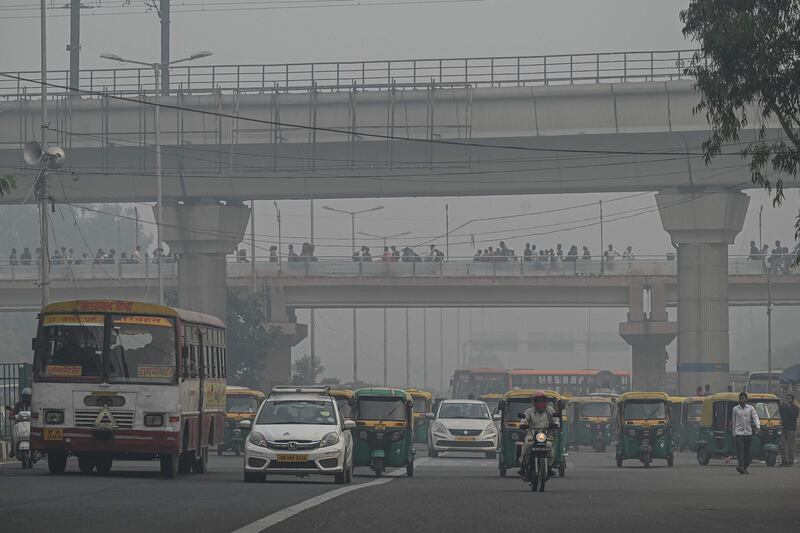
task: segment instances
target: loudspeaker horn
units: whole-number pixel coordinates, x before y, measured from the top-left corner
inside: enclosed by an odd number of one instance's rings
[[[32,165],[37,165],[41,163],[44,153],[41,146],[37,141],[31,141],[25,144],[24,151],[24,159],[27,164]]]
[[[59,168],[63,166],[65,161],[65,151],[60,147],[56,146],[52,146],[47,148],[48,168],[51,169],[55,169]]]

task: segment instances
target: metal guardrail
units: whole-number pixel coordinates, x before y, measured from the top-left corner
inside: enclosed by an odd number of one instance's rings
[[[332,92],[356,90],[419,89],[434,87],[470,87],[539,86],[557,84],[623,83],[686,79],[685,69],[690,63],[696,50],[682,50],[617,52],[549,55],[338,62],[225,65],[177,65],[170,68],[170,92],[185,94],[236,93],[305,92],[313,89]],[[68,70],[48,71],[49,92],[52,96],[65,95],[68,87],[78,86],[84,97],[91,97],[98,93],[144,96],[154,94],[154,69],[137,67],[82,70],[78,84],[71,83]],[[8,100],[35,98],[40,95],[39,71],[6,72],[13,77],[0,76],[0,98]]]
[[[491,260],[476,261],[472,258],[452,258],[442,261],[426,261],[424,257],[416,261],[390,261],[378,256],[368,262],[339,257],[316,257],[311,260],[300,258],[288,262],[286,256],[281,259],[256,258],[256,274],[258,278],[301,277],[343,278],[352,277],[420,277],[512,277],[595,276],[614,277],[637,276],[677,276],[677,262],[674,257],[660,256],[638,256],[634,259],[617,257],[612,260],[595,256],[588,258],[534,259],[496,257]],[[112,263],[90,264],[54,264],[51,268],[51,280],[77,282],[84,280],[155,280],[157,276],[157,265],[150,263],[132,263],[116,260]],[[744,255],[729,258],[729,275],[762,276],[768,273],[776,277],[792,276],[800,280],[800,268],[791,268],[792,255],[753,260]],[[0,281],[25,281],[35,284],[38,277],[37,265],[12,265],[6,260],[0,263]],[[227,267],[228,277],[246,279],[252,275],[252,264],[249,259],[241,263],[231,257]],[[169,280],[177,277],[177,263],[170,262],[163,265],[164,276]]]

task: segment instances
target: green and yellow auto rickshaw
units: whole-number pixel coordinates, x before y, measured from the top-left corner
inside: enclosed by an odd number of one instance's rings
[[[681,423],[683,427],[683,437],[680,449],[688,449],[692,451],[696,451],[696,446],[699,439],[699,430],[703,406],[704,397],[696,396],[692,396],[685,399],[682,410]]]
[[[338,408],[343,418],[352,418],[354,403],[354,391],[350,389],[339,388],[335,389],[330,389],[329,394],[335,399]]]
[[[670,396],[670,411],[671,433],[673,444],[673,448],[682,451],[686,440],[686,433],[683,415],[686,403],[686,398],[681,396]]]
[[[736,455],[736,448],[732,432],[731,419],[733,407],[738,404],[738,392],[714,394],[703,399],[702,410],[697,447],[697,459],[700,465],[707,465],[712,458],[723,458]],[[753,393],[748,395],[748,403],[754,406],[759,417],[761,429],[751,440],[751,453],[753,458],[764,460],[767,466],[774,466],[777,458],[782,427],[778,410],[779,398],[772,394]]]
[[[478,400],[484,401],[492,414],[496,413],[498,408],[499,403],[504,395],[497,393],[487,393],[479,396]]]
[[[237,457],[243,452],[245,440],[249,434],[251,425],[261,404],[265,398],[265,394],[260,391],[238,386],[227,386],[226,391],[226,398],[225,421],[223,439],[223,443],[219,444],[217,448],[218,455],[222,455],[227,450],[232,450]],[[242,423],[249,420],[250,424]]]
[[[614,403],[611,398],[591,397],[578,397],[567,401],[567,423],[570,446],[591,446],[596,451],[604,453],[612,438],[612,427]]]
[[[525,438],[525,431],[521,430],[519,426],[524,412],[533,406],[533,395],[538,391],[533,389],[516,389],[506,393],[497,405],[500,416],[500,436],[498,454],[498,464],[500,476],[505,477],[508,469],[520,467],[519,458]],[[560,478],[565,475],[567,454],[565,450],[566,430],[562,421],[562,414],[565,407],[565,401],[559,393],[549,390],[545,390],[550,407],[554,410],[555,423],[561,427],[554,432],[553,445],[553,462],[552,467],[557,470]]]
[[[413,439],[415,443],[427,444],[430,421],[427,415],[432,412],[433,396],[431,393],[412,388],[407,388],[406,390],[412,398],[413,404],[414,432]]]
[[[374,472],[376,477],[381,477],[386,467],[406,467],[407,476],[413,476],[415,453],[413,443],[413,399],[404,389],[376,388],[357,389],[354,394],[354,418],[356,422],[354,456],[354,466],[369,466]]]
[[[668,395],[658,392],[629,392],[620,396],[617,402],[617,427],[618,439],[616,455],[616,463],[619,468],[625,459],[637,459],[641,461],[646,469],[654,459],[665,459],[669,467],[673,466],[674,460],[672,442],[670,418],[670,399]]]

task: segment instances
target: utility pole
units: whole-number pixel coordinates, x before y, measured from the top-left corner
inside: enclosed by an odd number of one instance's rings
[[[383,310],[383,385],[388,387],[388,353],[387,330],[387,310],[385,307]]]
[[[439,319],[440,317],[440,383],[440,390],[443,391],[444,389],[444,335],[443,308],[440,308]]]
[[[405,310],[405,318],[406,326],[405,330],[406,338],[406,384],[405,382],[406,387],[410,387],[410,339],[409,316],[409,310],[407,307]]]
[[[39,175],[38,192],[40,223],[40,251],[39,264],[41,291],[41,302],[43,307],[49,303],[50,295],[49,285],[50,269],[48,220],[47,209],[48,192],[47,187],[47,174],[46,167],[43,167]],[[46,38],[47,34],[46,15],[46,0],[41,0],[40,4],[41,14],[41,119],[41,148],[45,154],[48,148],[47,140],[49,123],[48,117],[47,76],[47,47]]]
[[[767,275],[768,303],[766,312],[767,314],[767,320],[768,348],[767,352],[768,362],[768,393],[772,393],[773,389],[772,362],[772,311],[773,307],[772,303],[771,284],[771,278],[770,271],[768,268]]]
[[[762,233],[762,228],[763,208],[764,208],[763,203],[760,207],[759,214],[759,250],[761,250],[763,246]]]
[[[601,269],[600,271],[601,275],[604,274],[604,269],[605,265],[604,258],[604,254],[605,248],[604,244],[603,223],[603,215],[602,200],[599,201],[600,223],[600,245],[601,249],[600,251]]]
[[[250,244],[251,276],[251,291],[254,296],[257,292],[256,265],[255,236],[255,205],[254,200],[250,200],[251,215],[250,226],[251,240]]]
[[[423,308],[423,385],[426,390],[428,386],[428,364],[427,341],[427,308]]]
[[[158,10],[158,14],[160,19],[161,35],[161,77],[162,81],[161,86],[161,94],[167,97],[170,93],[169,66],[170,60],[170,25],[171,21],[170,6],[170,0],[160,0],[160,6]]]
[[[460,314],[461,312],[461,308],[457,308],[456,333],[457,340],[456,365],[456,369],[461,367],[462,354],[461,341],[461,318]]]
[[[80,14],[81,0],[71,0],[70,5],[70,42],[67,48],[70,58],[70,66],[69,83],[70,91],[73,96],[79,96],[80,80]]]
[[[309,326],[310,334],[310,356],[313,369],[313,364],[315,357],[315,311],[312,307],[310,311],[310,328]],[[310,244],[312,248],[312,254],[313,256],[314,238],[314,201],[312,198],[310,201]]]
[[[448,260],[450,259],[449,242],[450,238],[449,233],[449,206],[447,203],[445,206],[445,214],[446,234],[445,232],[446,238],[446,255]]]

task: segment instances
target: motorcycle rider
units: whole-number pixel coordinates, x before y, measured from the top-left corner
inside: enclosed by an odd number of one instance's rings
[[[30,411],[32,394],[31,388],[25,386],[20,393],[20,400],[11,408],[6,407],[7,410],[10,410],[10,419],[13,420],[20,411]],[[16,447],[16,443],[12,440],[12,444],[9,456],[14,457]]]
[[[552,468],[553,460],[553,439],[550,432],[550,428],[553,422],[555,412],[548,402],[547,395],[541,391],[536,391],[533,396],[533,407],[526,410],[524,423],[528,426],[523,447],[520,455],[521,467],[518,472],[519,476],[523,476],[529,460],[529,453],[534,441],[534,430],[546,431],[547,435],[548,461],[548,476],[551,477],[555,476],[555,472]]]

